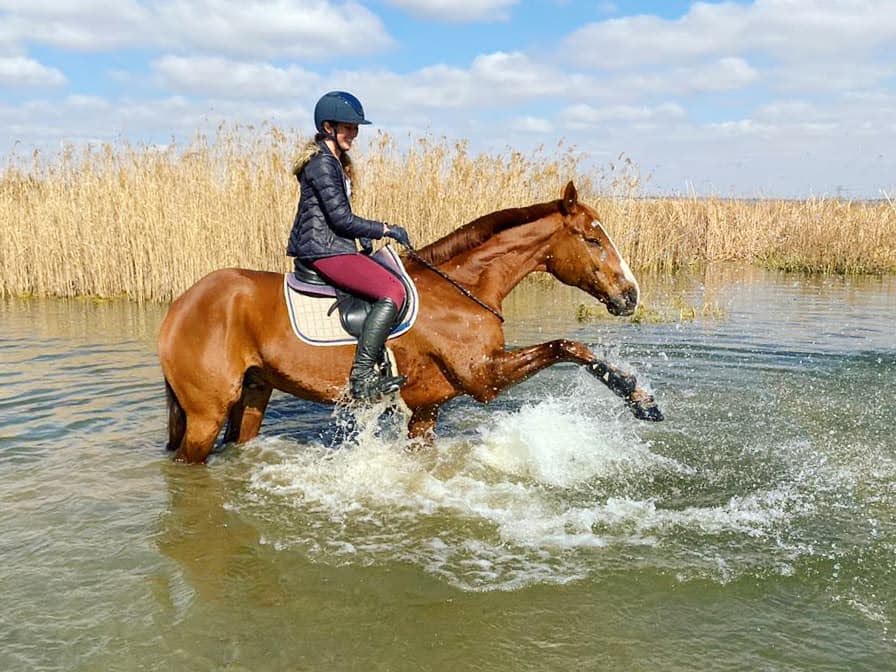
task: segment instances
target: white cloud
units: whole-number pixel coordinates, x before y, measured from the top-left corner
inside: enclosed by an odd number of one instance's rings
[[[540,64],[524,54],[517,52],[512,53],[496,52],[477,56],[473,61],[470,72],[471,78],[485,87],[485,92],[500,105],[502,97],[516,99],[534,98],[571,92],[577,86],[587,86],[585,78],[574,73],[565,73],[548,65]]]
[[[818,106],[804,101],[796,100],[782,100],[771,103],[760,105],[753,115],[757,120],[775,123],[788,123],[796,119],[808,120],[821,118],[823,112]]]
[[[643,15],[611,19],[586,25],[571,34],[564,42],[564,51],[576,62],[599,68],[626,68],[646,64],[676,62],[682,59],[718,53],[731,53],[735,50],[727,51],[721,47],[736,43],[743,24],[745,9],[727,4],[716,5],[711,8],[698,3],[684,18],[672,21],[649,15]]]
[[[681,95],[703,90],[728,90],[752,81],[758,76],[742,59],[732,59],[650,75],[626,74],[610,79],[600,80],[540,63],[521,53],[494,52],[476,57],[467,69],[438,64],[402,74],[386,70],[345,71],[318,75],[298,67],[279,67],[265,62],[241,62],[223,58],[166,56],[152,63],[161,85],[175,92],[193,95],[211,95],[217,98],[289,99],[313,106],[311,98],[325,88],[344,88],[358,95],[375,119],[389,113],[400,117],[400,122],[422,125],[436,121],[447,111],[486,109],[513,112],[512,108],[533,100],[554,101],[558,110],[576,101],[606,100],[614,103],[604,109],[618,115],[621,110],[633,110],[636,117],[649,108],[652,117],[684,115],[683,107],[666,105],[620,107],[620,101],[660,95]]]
[[[574,136],[582,149],[597,156],[624,152],[638,164],[643,174],[653,173],[651,188],[660,193],[684,189],[686,181],[691,182],[698,192],[743,195],[804,196],[810,193],[836,193],[841,187],[845,194],[856,198],[878,196],[880,188],[889,188],[896,173],[896,96],[891,93],[858,93],[838,96],[827,100],[791,100],[763,104],[747,115],[710,123],[698,123],[673,115],[650,122],[605,119]],[[578,109],[574,120],[586,122],[600,116]],[[650,117],[649,110],[640,115]]]
[[[523,116],[512,120],[509,127],[516,132],[538,134],[550,134],[554,132],[555,128],[553,124],[548,120],[543,118],[531,116]]]
[[[760,73],[743,59],[731,57],[711,62],[647,72],[640,71],[616,73],[603,81],[602,88],[613,93],[617,97],[624,96],[638,98],[668,95],[685,96],[696,93],[707,93],[731,91],[750,85],[760,79]]]
[[[296,66],[279,68],[267,63],[245,63],[217,57],[190,57],[166,56],[152,62],[152,66],[163,86],[178,92],[194,94],[199,93],[221,98],[295,99],[297,91],[321,88],[320,76]]]
[[[512,114],[514,106],[538,99],[556,100],[558,109],[571,99],[603,92],[589,78],[535,62],[525,54],[497,52],[476,57],[467,69],[435,64],[405,74],[383,69],[342,71],[317,74],[296,66],[282,67],[267,62],[242,62],[226,58],[199,56],[187,57],[168,55],[151,62],[157,82],[169,91],[192,96],[210,96],[217,100],[288,101],[294,107],[310,110],[322,91],[329,88],[349,90],[360,97],[370,118],[376,123],[388,118],[392,129],[395,124],[419,129],[476,117],[472,110],[489,109],[503,116]],[[460,110],[471,110],[470,114],[457,115]]]
[[[757,107],[752,116],[756,122],[774,126],[784,132],[817,132],[824,129],[845,137],[877,134],[883,147],[887,144],[892,120],[896,118],[896,96],[890,93],[880,93],[874,94],[859,93],[844,95],[822,103],[816,101],[810,102],[803,100],[782,100],[764,104]]]
[[[726,122],[700,125],[689,120],[683,108],[674,102],[652,106],[626,105],[607,106],[571,104],[555,116],[506,115],[499,123],[485,124],[473,114],[459,114],[456,108],[424,110],[424,120],[416,119],[416,107],[386,107],[387,91],[373,97],[361,96],[377,126],[397,134],[406,131],[414,138],[434,127],[441,136],[470,138],[473,152],[484,148],[502,152],[508,145],[523,152],[544,140],[540,132],[573,139],[579,151],[599,162],[625,151],[646,174],[653,173],[649,188],[659,192],[683,190],[688,181],[701,193],[784,196],[835,192],[841,185],[849,196],[877,196],[882,187],[893,191],[892,175],[896,175],[896,96],[889,92],[849,94],[827,102],[794,100],[763,104],[750,115]],[[267,120],[287,128],[310,131],[313,94],[303,93],[309,97],[266,104],[244,99],[211,98],[198,101],[176,95],[157,100],[107,99],[89,96],[70,96],[63,100],[33,101],[19,105],[0,103],[1,150],[8,151],[17,140],[51,150],[62,141],[117,141],[122,138],[150,143],[190,137],[199,129],[213,134],[219,122],[249,124]]]
[[[824,56],[863,52],[891,43],[896,37],[896,13],[890,0],[758,0],[750,6],[726,2],[716,4],[696,3],[685,16],[674,20],[644,15],[613,19],[589,24],[574,32],[565,40],[564,49],[574,61],[600,68],[627,68],[647,64],[667,64],[708,56],[731,56],[754,50],[765,52],[785,61],[806,62]]]
[[[439,65],[425,67],[407,74],[398,74],[387,71],[362,71],[336,74],[329,79],[335,82],[345,82],[345,87],[360,94],[363,100],[374,100],[380,109],[397,110],[412,108],[427,110],[479,108],[500,109],[529,100],[585,95],[597,89],[595,81],[575,73],[566,73],[555,67],[537,62],[522,53],[495,52],[476,57],[468,69]]]
[[[674,189],[691,179],[701,191],[782,194],[825,192],[844,184],[852,194],[873,195],[896,170],[896,97],[892,93],[896,13],[878,0],[857,1],[759,0],[753,3],[695,3],[681,19],[669,20],[650,15],[591,23],[562,41],[558,57],[521,49],[484,53],[461,65],[407,60],[400,73],[375,62],[345,57],[388,47],[392,41],[378,17],[352,0],[246,0],[126,0],[111,4],[94,0],[0,0],[0,86],[59,86],[66,75],[29,57],[27,45],[40,42],[64,50],[105,51],[124,46],[151,50],[150,81],[167,91],[167,97],[148,100],[146,64],[117,72],[73,63],[69,75],[115,78],[118,89],[135,92],[112,100],[82,95],[13,104],[0,100],[0,143],[48,146],[64,141],[135,139],[144,143],[191,137],[196,130],[213,131],[218,122],[256,124],[264,120],[309,133],[314,102],[324,89],[337,88],[356,92],[378,128],[415,137],[426,132],[470,139],[471,150],[527,149],[548,137],[566,137],[595,158],[626,153],[647,172],[654,171],[657,189]],[[489,20],[512,10],[513,1],[454,4],[454,20]],[[309,65],[308,60],[332,56],[351,66],[335,71]],[[414,10],[447,8],[448,4],[414,2]],[[748,95],[722,95],[749,87]],[[412,0],[393,0],[407,8]]]
[[[232,100],[211,100],[193,101],[181,96],[170,96],[162,99],[138,100],[129,98],[109,99],[100,97],[75,95],[59,100],[32,100],[15,106],[0,104],[0,125],[4,130],[0,143],[0,152],[10,151],[17,142],[51,151],[62,143],[117,142],[123,139],[135,139],[139,142],[169,141],[172,136],[189,139],[201,130],[213,135],[219,124],[259,124],[267,121],[284,127],[311,128],[310,111],[293,105],[274,105]]]
[[[66,79],[62,72],[57,69],[46,66],[30,58],[19,56],[4,57],[0,56],[0,86],[19,87],[23,86],[32,87],[51,87],[60,86],[66,83]]]
[[[151,47],[261,57],[286,56],[320,58],[369,53],[392,46],[392,41],[378,17],[355,1],[336,5],[328,0],[270,0],[160,0],[143,4],[130,0],[110,4],[99,0],[73,0],[69,2],[46,0],[24,3],[11,0],[0,0],[1,38],[14,43],[37,43],[84,51],[103,51],[121,47]]]
[[[104,98],[97,96],[75,94],[68,96],[65,100],[65,104],[74,109],[94,112],[103,111],[108,111],[111,105],[109,101]]]
[[[759,77],[759,73],[751,65],[741,58],[733,57],[726,57],[717,62],[696,70],[690,82],[690,89],[696,91],[725,91],[741,88],[756,81]]]
[[[685,110],[679,105],[672,103],[666,103],[655,107],[641,106],[609,106],[597,108],[587,104],[581,103],[570,106],[564,110],[560,116],[565,126],[571,129],[585,129],[603,125],[609,122],[639,123],[676,120],[683,119],[686,115]]]
[[[706,128],[711,135],[728,136],[764,136],[769,137],[779,132],[779,127],[772,124],[758,122],[751,119],[741,119],[708,124]]]
[[[363,6],[353,2],[335,5],[325,0],[306,0],[299,2],[284,0],[167,0],[159,3],[155,9],[161,27],[169,31],[179,46],[222,53],[265,57],[280,56],[310,57],[323,59],[351,54],[371,53],[389,47],[392,43],[380,19]]]
[[[870,89],[878,87],[896,75],[896,64],[891,60],[884,62],[857,62],[851,59],[840,58],[833,60],[816,60],[809,62],[788,64],[784,66],[771,67],[767,69],[767,75],[765,79],[779,91],[829,92]]]
[[[47,44],[65,49],[88,51],[101,51],[134,44],[146,44],[156,28],[151,12],[147,8],[132,0],[110,3],[99,0],[72,0],[68,1],[36,0],[29,2],[21,2],[14,0],[0,0],[0,7],[3,30],[9,40]]]
[[[453,22],[463,22],[497,20],[508,19],[510,7],[516,4],[518,0],[386,0],[389,4],[406,10],[413,14],[430,19]]]

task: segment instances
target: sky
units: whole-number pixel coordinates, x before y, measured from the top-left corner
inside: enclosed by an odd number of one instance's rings
[[[468,140],[472,150],[502,153],[573,145],[589,166],[604,167],[624,153],[647,178],[646,193],[763,197],[844,196],[854,198],[896,197],[896,0],[768,0],[713,2],[643,0],[620,2],[565,0],[392,0],[345,2],[338,0],[0,0],[0,154],[27,155],[34,147],[52,153],[67,143],[131,142],[151,145],[184,140],[221,124],[258,124],[265,121],[296,132],[313,132],[313,103],[328,90],[348,90],[359,97],[375,127],[402,139],[426,135]]]

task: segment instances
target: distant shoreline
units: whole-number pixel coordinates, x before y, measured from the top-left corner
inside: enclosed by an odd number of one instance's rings
[[[298,198],[296,182],[290,171],[292,155],[304,140],[268,126],[251,132],[223,129],[212,139],[200,136],[188,146],[162,149],[121,144],[79,149],[73,147],[50,159],[36,154],[27,168],[12,160],[0,173],[0,296],[126,296],[134,300],[169,301],[211,270],[232,266],[284,271],[290,267],[284,249]],[[584,170],[580,156],[569,149],[551,157],[542,151],[526,155],[511,150],[499,155],[471,155],[466,143],[422,138],[402,150],[391,136],[380,134],[355,159],[359,177],[354,186],[353,208],[359,215],[404,225],[421,246],[486,213],[558,198],[567,179],[575,180],[581,200],[595,207],[618,247],[635,270],[665,272],[706,262],[739,261],[777,269],[840,274],[886,274],[896,272],[896,203],[885,198],[856,200],[822,196],[799,199],[644,194],[639,168],[626,158],[604,170]]]

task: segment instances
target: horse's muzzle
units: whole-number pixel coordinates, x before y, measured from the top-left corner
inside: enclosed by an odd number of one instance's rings
[[[631,287],[623,292],[618,296],[611,299],[606,302],[608,312],[615,316],[627,316],[633,314],[638,303],[638,291],[635,287]]]

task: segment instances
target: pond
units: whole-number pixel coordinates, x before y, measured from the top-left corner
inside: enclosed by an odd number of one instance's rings
[[[153,345],[165,306],[83,300],[1,300],[0,310],[0,670],[262,670],[891,669],[896,655],[896,345],[896,278],[825,278],[714,266],[703,272],[642,281],[651,319],[576,321],[577,308],[592,299],[566,287],[527,285],[506,302],[508,343],[525,345],[561,336],[582,340],[649,383],[668,419],[659,425],[636,421],[610,392],[572,365],[555,366],[484,406],[462,397],[445,405],[433,448],[409,454],[395,414],[372,420],[275,394],[261,436],[246,446],[223,446],[203,468],[174,465],[165,449],[164,391]]]

